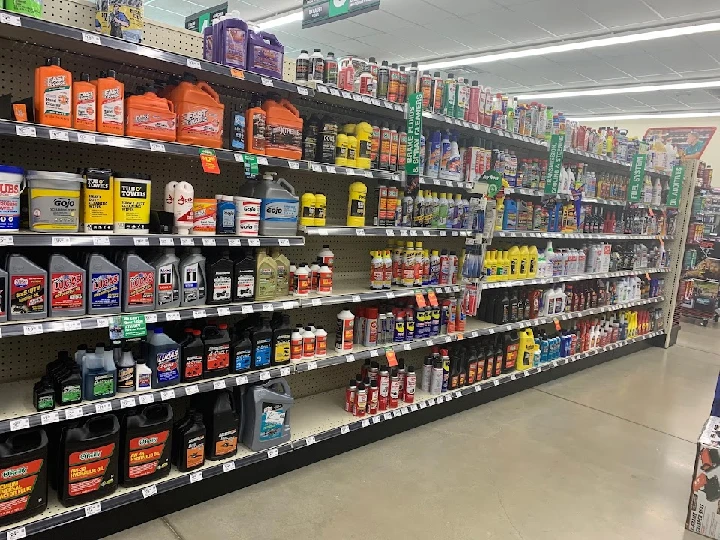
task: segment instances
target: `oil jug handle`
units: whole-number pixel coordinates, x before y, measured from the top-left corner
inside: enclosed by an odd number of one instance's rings
[[[197,83],[197,88],[198,88],[210,95],[213,99],[219,103],[220,101],[218,94],[205,82],[201,81]]]
[[[284,179],[282,178],[278,178],[278,181],[277,179],[278,184],[282,185],[287,188],[290,193],[294,196],[296,195],[295,188]]]

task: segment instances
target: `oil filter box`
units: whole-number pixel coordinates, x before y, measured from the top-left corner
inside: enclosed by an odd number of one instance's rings
[[[687,516],[685,527],[691,531],[715,539],[720,539],[720,417],[710,416],[706,422],[698,441]]]

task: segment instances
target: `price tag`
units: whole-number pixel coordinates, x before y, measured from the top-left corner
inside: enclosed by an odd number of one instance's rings
[[[26,530],[24,526],[18,528],[7,531],[7,540],[17,540],[26,538]]]
[[[315,172],[321,173],[322,172],[322,168],[321,165],[315,163],[311,163],[310,166],[312,171]]]
[[[338,97],[342,96],[341,95],[340,91],[336,88],[330,88],[330,95]]]
[[[267,455],[270,459],[274,458],[278,456],[278,449],[276,448],[272,448],[267,451]]]
[[[216,240],[213,238],[202,238],[202,245],[207,247],[211,247],[216,246]]]
[[[266,157],[262,156],[257,156],[257,161],[258,165],[263,165],[267,166],[268,165],[268,161]]]
[[[356,237],[357,236],[365,236],[365,229],[359,228],[355,230]]]
[[[242,314],[249,314],[254,313],[254,309],[253,305],[243,305],[242,304],[241,309]]]
[[[260,246],[260,240],[256,238],[257,239],[248,239],[248,245],[253,247],[257,247]]]
[[[99,403],[95,404],[95,410],[96,414],[101,414],[112,411],[112,404],[109,402],[101,402],[103,403]]]
[[[415,295],[416,302],[417,306],[421,308],[425,308],[426,307],[426,303],[425,298],[422,292],[416,292]]]
[[[126,142],[124,139],[116,137],[107,137],[107,141],[108,145],[118,147],[124,148],[126,146]]]
[[[372,98],[371,101],[372,105],[377,106],[381,106],[382,104],[380,100],[376,98]]]
[[[282,377],[286,377],[290,375],[291,373],[291,368],[289,367],[283,367],[281,368],[280,369],[280,376]]]
[[[431,235],[429,230],[423,230],[422,233],[423,231],[423,236],[429,237]]]
[[[382,421],[382,417],[378,415],[379,416],[376,416],[372,417],[372,422],[373,424],[377,424],[381,422]]]
[[[206,315],[206,311],[203,309],[199,309],[201,310],[193,310],[193,318],[196,319],[200,318],[204,318],[208,315]]]
[[[181,246],[194,246],[194,239],[192,238],[181,238],[180,241]]]
[[[349,433],[350,429],[348,425],[343,425],[345,426],[341,426],[340,431],[341,435],[343,435]]]
[[[86,517],[91,517],[89,516],[95,515],[101,512],[102,511],[101,502],[96,502],[85,506],[85,513]]]
[[[0,13],[0,23],[7,24],[20,27],[21,25],[21,19],[17,16],[4,13]]]
[[[412,237],[416,237],[417,235],[417,231],[413,229],[412,228],[409,232],[409,235]]]
[[[150,150],[153,152],[166,152],[165,145],[161,143],[158,143],[150,142]]]
[[[448,394],[444,397],[444,401],[447,402],[451,401],[453,399],[452,395]],[[439,404],[442,401],[438,401]],[[443,398],[438,398],[441,399]]]
[[[179,312],[168,312],[165,314],[166,320],[167,321],[178,321],[181,319],[180,314]]]
[[[43,332],[43,328],[42,324],[33,324],[29,325],[24,325],[23,328],[23,334],[26,335],[33,335],[42,334]]]
[[[189,58],[186,60],[186,64],[188,68],[198,69],[202,69],[201,65],[199,61],[194,59]]]
[[[397,418],[398,417],[402,416],[403,413],[402,413],[401,409],[397,409],[393,411],[393,417]]]
[[[360,296],[358,295],[353,295],[352,298],[352,302],[354,303],[358,303],[362,301]]]
[[[149,404],[154,402],[154,394],[150,393],[146,394],[143,394],[138,396],[138,400],[140,404]]]
[[[418,407],[421,409],[425,409],[427,407],[427,403],[423,401],[418,404]]]
[[[16,125],[16,135],[23,137],[35,137],[37,136],[35,127],[31,125]]]
[[[249,381],[247,376],[241,375],[243,376],[240,376],[236,377],[235,382],[237,386],[247,385]]]
[[[346,168],[346,175],[351,175],[351,176],[356,174],[355,170],[350,168]]]
[[[26,429],[30,427],[29,418],[20,418],[18,419],[14,419],[9,422],[10,431],[16,431],[22,429]]]
[[[403,344],[403,349],[404,351],[408,351],[412,350],[412,349],[411,345],[406,343],[407,344]]]
[[[444,237],[447,235],[447,231],[441,230],[439,232],[439,236]]]
[[[393,292],[386,292],[385,295],[387,299],[394,299],[395,297],[395,293]]]
[[[288,161],[288,167],[291,169],[298,170],[299,168],[299,163],[295,161]]]
[[[386,229],[385,228],[386,236],[390,237],[394,237],[395,235],[395,231],[392,229]]]
[[[408,231],[403,229],[404,230],[400,230],[400,235],[403,237],[407,237],[408,235]]]
[[[383,418],[386,420],[392,420],[393,416],[392,413],[388,412],[389,413],[384,413]]]
[[[95,136],[94,134],[84,133],[79,133],[77,134],[78,142],[86,144],[92,144],[92,145],[96,144]]]
[[[396,357],[395,352],[392,347],[387,347],[385,350],[385,355],[387,359],[389,367],[393,367],[397,366],[397,361]]]
[[[362,428],[365,428],[369,426],[370,424],[370,420],[368,419],[363,419],[361,423]],[[376,417],[373,419],[378,418],[378,420],[379,422],[379,419],[380,418]]]
[[[124,398],[120,400],[120,407],[121,409],[134,407],[136,406],[136,401],[134,397],[130,397],[128,398]]]
[[[176,398],[175,397],[175,393],[174,389],[167,389],[169,390],[165,390],[161,391],[161,400],[164,401],[172,399]]]
[[[260,372],[259,377],[260,380],[265,381],[270,379],[270,371],[267,370],[265,371]]]
[[[198,385],[190,385],[185,387],[185,393],[188,397],[189,396],[199,393],[199,389]]]
[[[323,93],[327,94],[328,92],[328,88],[322,85],[317,85],[317,87],[316,88],[319,93]],[[299,90],[299,87],[298,88]]]
[[[64,331],[72,331],[81,330],[82,326],[81,321],[77,320],[72,320],[74,321],[64,321],[63,323],[63,327]]]
[[[142,494],[143,498],[147,498],[153,496],[157,494],[157,485],[153,484],[142,489]]]
[[[134,237],[133,240],[135,246],[149,246],[149,239],[146,237]]]
[[[13,246],[14,244],[14,238],[11,236],[0,236],[0,246]]]
[[[372,99],[368,96],[362,96],[361,99],[363,103],[368,104],[372,104]]]
[[[314,436],[310,436],[306,438],[305,439],[306,446],[309,446],[315,443],[316,442]]]
[[[384,101],[383,104],[385,108],[389,109],[393,109],[393,103],[388,101]]]
[[[317,369],[317,362],[313,361],[311,361],[307,363],[307,369],[308,371]]]
[[[231,312],[230,308],[224,307],[220,308],[217,308],[217,315],[221,317],[228,316],[232,313]],[[147,314],[146,316],[146,323],[147,321]]]
[[[197,471],[192,473],[189,476],[189,480],[190,484],[203,480],[202,471]]]
[[[55,423],[60,421],[60,419],[58,411],[50,411],[52,412],[45,413],[41,415],[41,425],[46,425],[51,423]]]
[[[69,132],[65,131],[50,129],[49,131],[49,135],[51,140],[58,140],[62,141],[69,142]]]
[[[230,461],[223,464],[223,472],[226,473],[230,472],[236,469],[236,466],[234,461]]]
[[[334,166],[331,166],[327,165],[326,168],[326,172],[328,173],[335,174],[336,172],[336,170]]]
[[[71,244],[71,237],[67,236],[54,236],[51,238],[51,242],[52,246],[57,247],[61,247],[70,246]]]
[[[262,306],[262,311],[265,312],[271,312],[275,309],[273,309],[273,304],[269,303],[263,303]]]
[[[297,90],[300,95],[308,96],[309,94],[308,89],[304,87],[298,85]]]
[[[218,380],[213,382],[213,389],[216,390],[221,390],[226,388],[226,381],[224,380]]]
[[[144,315],[146,324],[155,324],[157,321],[157,314],[153,313],[149,313]]]

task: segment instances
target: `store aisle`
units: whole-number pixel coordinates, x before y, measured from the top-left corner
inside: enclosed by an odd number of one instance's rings
[[[143,537],[155,540],[223,540],[227,538],[304,539],[440,538],[455,539],[587,540],[623,538],[665,540],[700,538],[683,530],[697,435],[709,411],[720,362],[718,351],[710,352],[717,336],[715,328],[688,329],[681,332],[683,344],[667,350],[652,348],[418,428],[177,513],[111,537],[115,540]],[[260,511],[279,503],[274,512]]]

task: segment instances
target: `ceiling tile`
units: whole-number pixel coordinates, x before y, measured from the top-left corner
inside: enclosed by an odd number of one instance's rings
[[[345,38],[359,38],[369,36],[380,33],[379,30],[368,27],[357,22],[352,18],[332,22],[329,29],[332,33],[341,35]],[[297,24],[300,29],[301,23],[299,21]]]
[[[682,2],[677,0],[644,0],[648,5],[659,13],[663,18],[669,18],[686,16],[696,14],[700,14],[707,17],[712,11],[720,11],[720,3],[716,0],[695,0]]]
[[[393,36],[397,38],[411,34],[411,33],[424,30],[421,27],[404,19],[380,10],[376,10],[371,12],[358,15],[353,17],[353,21],[364,26],[369,27]],[[330,23],[319,27],[328,26],[332,27],[334,23]]]
[[[572,2],[565,0],[538,0],[532,3],[515,6],[510,8],[515,14],[512,20],[519,18],[527,19],[531,23],[544,29],[556,36],[561,36],[598,30],[602,30],[602,26],[574,7]]]
[[[401,18],[417,24],[424,25],[438,19],[445,18],[450,14],[447,9],[443,9],[437,6],[421,0],[390,0],[381,3],[381,11]]]
[[[479,50],[498,46],[509,43],[508,41],[490,32],[479,32],[477,25],[455,16],[447,18],[441,19],[435,21],[430,25],[426,25],[426,32],[435,32],[440,35],[452,37],[452,39],[469,47],[473,50]]]
[[[595,0],[576,0],[574,3],[575,7],[602,25],[608,28],[616,28],[629,25],[654,21],[659,19],[656,13],[647,7],[647,5],[640,0],[604,0],[600,3]]]
[[[618,69],[632,76],[637,77],[655,75],[664,75],[671,74],[672,70],[660,61],[649,55],[640,52],[632,54],[607,58],[607,62]],[[601,53],[594,53],[602,59]]]
[[[697,90],[687,91],[683,91],[675,92],[672,94],[675,99],[682,103],[690,105],[701,105],[699,106],[710,104],[717,106],[719,100],[704,90]]]
[[[228,0],[228,11],[236,10],[240,11],[241,17],[248,21],[256,21],[274,14],[301,7],[303,2],[299,0],[273,0],[270,2],[264,2],[260,0]],[[209,5],[217,5],[218,2],[209,2]]]
[[[464,18],[476,27],[476,31],[481,32],[490,32],[495,33],[514,43],[518,43],[531,41],[553,37],[550,33],[526,20],[508,9],[500,7],[487,10],[482,13],[468,16]]]
[[[448,9],[448,0],[425,0],[426,2],[444,10],[447,15],[452,14],[460,16],[484,12],[489,9],[496,7],[503,2],[496,0],[455,0],[452,4],[452,8]],[[520,0],[520,2],[527,2],[533,0]],[[387,0],[387,3],[394,2],[394,0]],[[382,6],[387,5],[383,2]]]
[[[676,71],[680,73],[695,71],[700,71],[716,69],[720,66],[716,60],[704,51],[696,48],[694,52],[690,54],[687,50],[667,50],[651,55],[664,64]]]
[[[580,84],[588,81],[589,79],[564,66],[550,60],[546,57],[531,57],[533,58],[519,59],[507,63],[513,66],[516,70],[521,71],[562,84]]]
[[[718,60],[720,60],[720,33],[715,32],[713,33],[708,33],[693,35],[688,38],[693,44],[697,45],[706,52]]]

